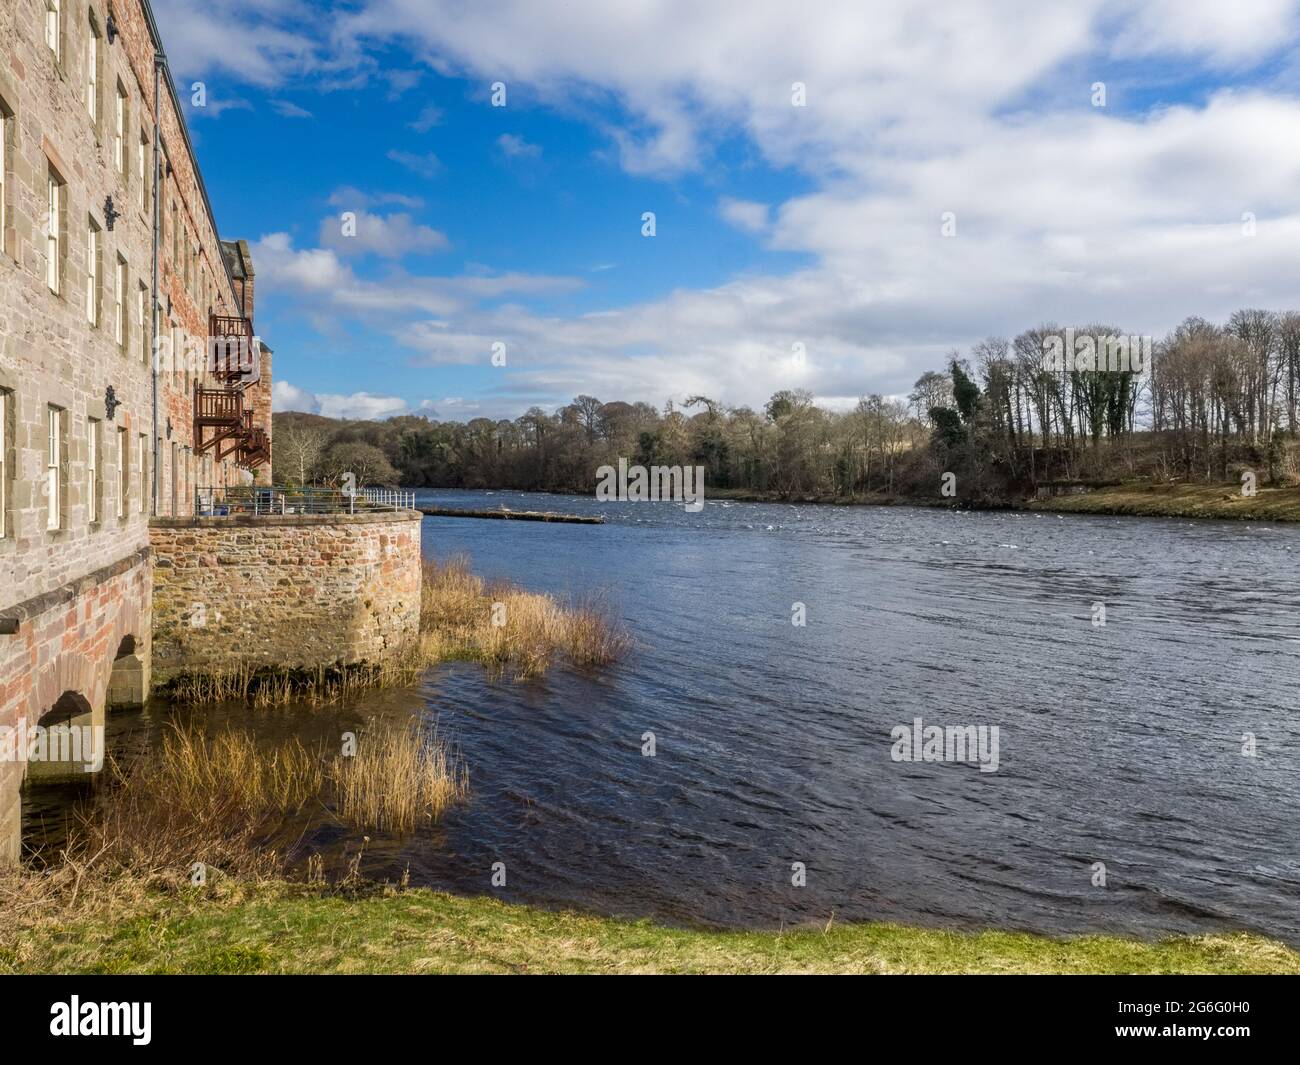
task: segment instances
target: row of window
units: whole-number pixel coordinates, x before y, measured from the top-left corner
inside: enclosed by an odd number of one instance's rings
[[[102,462],[105,445],[112,440],[112,456],[116,461],[117,482],[114,498],[115,517],[123,520],[130,511],[143,514],[149,493],[149,435],[139,432],[133,445],[130,430],[120,426],[113,427],[110,436],[99,418],[85,419],[86,446],[86,520],[91,527],[100,524],[102,517]],[[69,411],[55,405],[46,406],[45,491],[44,506],[47,532],[67,528],[68,439]],[[0,539],[9,535],[11,481],[15,416],[13,393],[0,389]],[[170,446],[170,506],[163,509],[172,514],[181,513],[189,493],[193,490],[194,457],[187,446],[174,441]],[[212,455],[198,457],[200,474],[210,486],[216,469]]]
[[[166,196],[165,181],[172,168],[165,161],[159,177],[160,206],[169,202],[170,210],[162,212],[161,225],[170,227],[171,268],[195,303],[211,312],[215,300],[225,305],[225,299],[214,279],[213,266],[183,216],[178,195]],[[93,9],[87,13],[83,100],[89,117],[97,129],[101,120],[101,87],[106,47]],[[112,121],[112,156],[115,169],[124,186],[130,182],[128,132],[130,128],[131,94],[120,79],[115,81]],[[152,180],[150,132],[142,125],[136,145],[135,186],[137,206],[146,213],[150,209]],[[56,62],[63,63],[62,0],[46,0],[46,41]],[[13,131],[0,128],[0,233],[5,229],[5,184],[10,165],[4,153]],[[50,216],[51,250],[58,251],[59,203],[55,202],[56,191],[51,189]],[[61,266],[56,258],[48,268],[50,290],[59,292]],[[13,116],[0,99],[0,123]],[[88,317],[95,321],[90,305],[92,297],[88,294]]]

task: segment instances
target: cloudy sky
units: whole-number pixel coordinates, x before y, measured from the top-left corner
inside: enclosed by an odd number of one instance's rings
[[[1159,335],[1191,313],[1219,319],[1238,306],[1300,307],[1300,4],[1283,0],[985,0],[899,2],[611,0],[209,0],[152,0],[178,88],[204,82],[207,103],[187,114],[222,234],[251,241],[258,274],[258,331],[276,351],[277,407],[364,418],[421,410],[442,418],[513,417],[535,404],[550,409],[581,393],[657,404],[701,392],[729,404],[760,404],[778,388],[806,387],[828,405],[847,405],[864,392],[905,393],[919,373],[989,334],[1011,335],[1039,322],[1110,321],[1133,333]],[[643,236],[645,212],[654,213],[655,236]]]

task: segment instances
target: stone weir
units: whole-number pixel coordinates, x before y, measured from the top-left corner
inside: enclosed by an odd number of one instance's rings
[[[308,668],[378,662],[418,638],[421,594],[421,514],[408,510],[346,514],[254,515],[153,519],[148,530],[154,555],[152,673],[155,686],[189,673],[226,673],[242,668]]]

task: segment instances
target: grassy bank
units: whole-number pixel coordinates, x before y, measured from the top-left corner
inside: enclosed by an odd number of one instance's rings
[[[1243,496],[1238,487],[1232,485],[1154,484],[1147,482],[1131,482],[1092,489],[1088,493],[1061,496],[1042,500],[1008,500],[995,504],[984,504],[980,509],[1030,510],[1039,512],[1262,521],[1300,521],[1300,487],[1275,488],[1262,486],[1253,497]],[[757,493],[722,489],[708,492],[709,498],[754,502],[851,506],[864,505],[943,507],[962,507],[962,501],[880,494],[866,496],[783,498],[774,493]]]
[[[767,932],[699,932],[507,905],[491,899],[455,897],[423,890],[349,894],[278,882],[253,885],[227,883],[223,888],[140,894],[70,919],[47,913],[0,938],[0,973],[994,973],[1300,973],[1300,955],[1279,944],[1248,935],[1218,935],[1145,943],[1102,935],[1066,940],[1006,932],[954,933],[875,924]]]
[[[1129,483],[1097,489],[1085,494],[1059,497],[1030,503],[1029,509],[1051,512],[1265,521],[1300,521],[1300,487],[1277,488],[1261,487],[1254,496],[1243,496],[1239,488],[1231,485],[1208,485]]]

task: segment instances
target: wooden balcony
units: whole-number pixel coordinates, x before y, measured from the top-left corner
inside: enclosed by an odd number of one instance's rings
[[[247,422],[244,407],[242,390],[238,388],[203,388],[196,381],[194,392],[194,450],[197,455],[213,449],[217,459],[221,460],[239,448],[243,439]],[[205,440],[205,430],[211,430],[211,435]]]
[[[209,324],[209,371],[220,380],[231,382],[247,378],[254,374],[256,363],[255,340],[251,321],[241,316],[227,316],[211,314]]]
[[[244,423],[243,392],[239,389],[205,389],[196,383],[195,388],[195,427],[230,428],[241,428]]]
[[[271,458],[270,447],[270,441],[262,427],[253,427],[243,437],[239,450],[239,464],[251,469],[255,469],[270,462]]]

